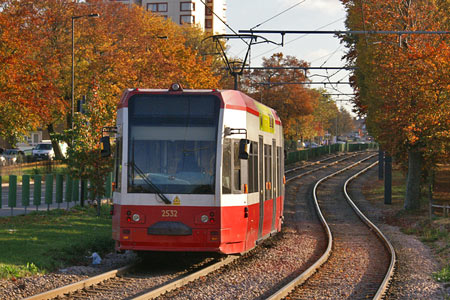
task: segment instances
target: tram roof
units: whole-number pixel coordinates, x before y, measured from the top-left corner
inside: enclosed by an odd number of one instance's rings
[[[270,110],[274,117],[277,124],[281,124],[281,121],[275,110],[257,101],[244,93],[240,91],[234,90],[201,89],[187,89],[180,91],[171,91],[167,89],[127,89],[123,92],[118,108],[128,107],[128,102],[131,97],[138,94],[165,94],[170,95],[191,94],[214,95],[218,96],[221,100],[221,107],[227,109],[241,110],[246,111],[254,115],[259,116],[263,111]]]

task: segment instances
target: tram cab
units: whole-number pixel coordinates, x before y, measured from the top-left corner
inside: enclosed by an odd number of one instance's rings
[[[122,95],[117,114],[117,130],[114,153],[115,161],[114,178],[112,234],[117,250],[152,251],[193,251],[230,253],[241,253],[252,249],[258,242],[281,230],[284,199],[283,139],[281,122],[274,110],[258,102],[241,92],[232,90],[183,90],[179,85],[167,90],[127,89]],[[108,142],[104,140],[104,153],[108,156]]]

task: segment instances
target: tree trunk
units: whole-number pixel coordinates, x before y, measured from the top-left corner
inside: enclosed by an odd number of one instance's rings
[[[97,216],[100,216],[101,212],[101,197],[97,197],[97,209],[96,207],[97,212]]]
[[[422,153],[416,149],[409,149],[408,152],[408,169],[406,187],[406,194],[405,198],[404,207],[407,210],[411,210],[420,208],[420,195],[421,187],[420,189],[422,163],[423,159],[422,157]]]
[[[47,127],[47,129],[51,139],[53,150],[55,154],[55,159],[57,160],[61,160],[64,158],[60,147],[58,141],[57,141],[52,138],[52,136],[55,131],[54,130],[53,124],[48,124]]]

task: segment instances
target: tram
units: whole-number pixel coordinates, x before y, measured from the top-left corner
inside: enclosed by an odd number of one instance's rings
[[[240,91],[228,90],[183,90],[179,84],[173,84],[168,90],[154,89],[128,89],[124,91],[118,107],[114,177],[113,182],[112,233],[116,250],[214,252],[229,254],[246,252],[263,240],[280,231],[282,226],[284,197],[284,160],[282,123],[274,110],[254,100]]]

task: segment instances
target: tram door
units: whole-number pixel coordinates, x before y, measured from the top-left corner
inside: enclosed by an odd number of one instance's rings
[[[276,141],[274,138],[272,142],[272,147],[271,151],[272,155],[272,193],[273,205],[272,218],[272,222],[271,231],[275,231],[276,212],[277,208],[277,202],[278,190],[279,188],[277,182],[278,184],[278,173],[277,171],[279,167],[277,163],[277,154]]]
[[[258,175],[259,181],[259,205],[260,203],[259,212],[259,220],[258,239],[262,238],[262,234],[264,218],[264,202],[265,194],[264,161],[264,146],[263,137],[259,135],[259,149],[258,153],[259,161]]]

